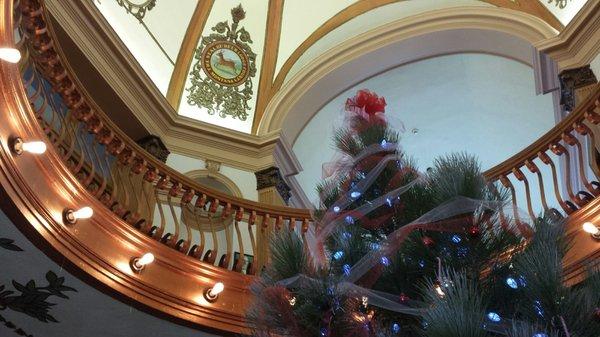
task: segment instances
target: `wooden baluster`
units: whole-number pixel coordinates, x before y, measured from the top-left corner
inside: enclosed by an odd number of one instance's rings
[[[587,125],[582,122],[581,123],[577,122],[578,123],[574,123],[574,128],[580,135],[589,137],[591,141],[591,151],[597,151],[594,144],[596,144],[596,135]],[[600,194],[600,182],[593,180],[589,182],[592,188],[591,193],[596,196]],[[590,168],[593,172],[599,176],[600,174],[595,171],[593,166],[590,166]]]
[[[530,172],[535,173],[536,173],[538,180],[540,193],[541,201],[544,211],[544,213],[548,211],[548,208],[545,195],[544,185],[542,175],[539,169],[535,163],[529,160],[526,160],[525,163],[526,167],[528,168]]]
[[[219,205],[219,199],[214,199],[210,204],[208,212],[208,218],[209,226],[212,236],[213,245],[213,249],[207,251],[203,259],[206,263],[214,264],[218,253],[218,238],[214,228],[213,221],[213,217]]]
[[[289,230],[291,231],[295,231],[296,229],[296,219],[292,217],[291,219],[290,217],[289,226]]]
[[[167,194],[167,203],[169,207],[171,215],[173,219],[174,227],[174,233],[167,233],[160,241],[170,247],[176,247],[178,240],[179,242],[180,230],[180,224],[172,202],[172,198],[178,196],[181,187],[181,183],[177,182],[173,182],[173,183]]]
[[[519,168],[513,168],[512,170],[513,174],[518,180],[523,182],[525,189],[526,199],[528,212],[531,218],[533,224],[535,222],[536,218],[535,214],[533,210],[531,201],[530,190],[527,178]]]
[[[509,189],[511,194],[513,211],[513,215],[515,220],[515,222],[520,232],[522,233],[526,232],[524,230],[525,226],[521,221],[518,213],[518,209],[516,197],[516,193],[514,187],[509,179],[504,175],[502,175],[499,180],[505,188]]]
[[[306,218],[305,218],[302,223],[301,230],[301,236],[303,243],[305,253],[309,251],[308,242],[306,238],[306,234],[308,230],[309,226],[310,219]]]
[[[585,170],[584,157],[581,143],[574,136],[569,133],[563,133],[562,136],[563,141],[571,146],[575,146],[577,150],[578,165],[580,178],[582,183],[589,192],[594,193],[598,193],[594,188],[589,182],[586,176]],[[587,202],[591,201],[595,197],[590,194],[584,191],[580,191],[577,195]]]
[[[239,254],[239,258],[234,260],[234,264],[232,269],[237,272],[241,272],[245,259],[245,252],[244,248],[243,239],[239,226],[239,222],[243,219],[244,213],[244,208],[240,207],[235,214],[234,222],[236,233],[238,240]]]
[[[544,152],[538,152],[538,158],[545,164],[550,166],[552,174],[555,196],[558,202],[561,207],[567,214],[571,214],[573,212],[578,209],[572,203],[568,203],[563,200],[561,196],[558,183],[558,179],[555,165],[549,156]]]
[[[222,215],[221,217],[224,224],[225,222],[225,230],[226,242],[227,246],[226,249],[226,253],[221,258],[219,262],[219,266],[226,269],[229,267],[229,263],[231,259],[233,248],[233,242],[231,226],[226,223],[226,219],[230,217],[231,213],[231,207],[232,209],[231,203],[227,203],[222,211]]]
[[[250,263],[247,269],[246,273],[250,275],[254,275],[256,272],[256,260],[258,252],[253,227],[255,224],[257,216],[256,211],[253,210],[250,215],[248,222],[248,229],[250,237],[252,247],[252,251],[254,258],[254,262]]]
[[[150,234],[152,237],[160,241],[166,228],[166,219],[164,214],[163,205],[160,199],[159,192],[160,190],[164,189],[169,180],[169,176],[162,176],[156,184],[154,188],[154,193],[158,208],[160,217],[160,225],[157,229],[154,225]]]
[[[278,233],[281,230],[283,222],[283,218],[280,214],[280,216],[278,216],[276,221],[275,223],[275,227]]]
[[[570,156],[569,152],[561,144],[557,142],[549,145],[549,149],[556,155],[560,157],[563,153],[565,157],[565,177],[571,177],[571,173]],[[572,187],[571,180],[567,178],[566,183],[567,192],[569,196],[570,200],[579,206],[583,206],[585,203],[574,194]]]
[[[176,249],[182,252],[187,253],[191,245],[192,236],[191,227],[188,221],[185,221],[184,223],[186,231],[186,239],[180,239],[176,244]],[[189,205],[191,201],[195,195],[194,189],[187,187],[181,199],[180,208],[182,211],[182,215],[185,208],[189,209]],[[191,211],[193,212],[193,208]]]
[[[206,241],[205,240],[205,235],[200,225],[200,221],[199,214],[203,211],[206,204],[207,198],[206,194],[201,194],[203,195],[197,197],[194,208],[194,217],[199,231],[200,237],[200,241],[199,245],[193,245],[188,254],[196,258],[201,258],[204,251]]]

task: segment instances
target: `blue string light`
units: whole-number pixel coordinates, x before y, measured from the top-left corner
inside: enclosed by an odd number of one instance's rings
[[[343,269],[343,273],[347,276],[349,276],[351,269],[350,265],[348,264],[344,264],[342,268]]]
[[[518,288],[518,284],[516,280],[514,278],[510,277],[506,279],[506,283],[509,287],[513,289],[517,289]]]
[[[333,258],[336,260],[340,260],[344,255],[344,252],[342,251],[337,251],[333,254]]]
[[[399,324],[397,323],[393,323],[391,329],[392,333],[397,334],[399,333],[401,329]]]
[[[501,321],[501,317],[497,313],[493,312],[489,312],[487,315],[488,319],[493,322],[497,322],[496,323]]]
[[[452,242],[454,242],[456,244],[460,243],[462,240],[460,236],[458,235],[453,235],[452,238]]]
[[[361,196],[361,192],[357,191],[354,191],[350,193],[351,198],[354,198],[355,199],[360,197]]]
[[[349,215],[345,217],[345,220],[347,224],[354,224],[354,220],[352,216]]]
[[[387,266],[389,266],[390,262],[390,261],[386,256],[382,256],[380,260],[382,265]]]

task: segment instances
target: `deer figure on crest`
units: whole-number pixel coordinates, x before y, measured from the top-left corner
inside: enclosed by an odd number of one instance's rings
[[[236,68],[235,63],[233,60],[227,59],[224,56],[222,51],[217,52],[217,54],[219,58],[217,61],[217,65],[218,65],[222,68],[229,68],[234,72],[232,73],[236,73],[237,69]]]

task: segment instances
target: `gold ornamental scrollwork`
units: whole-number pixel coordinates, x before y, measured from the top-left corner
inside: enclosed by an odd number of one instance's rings
[[[142,21],[147,11],[152,10],[155,6],[157,0],[140,0],[136,1],[128,0],[116,0],[118,5],[125,8],[127,12],[135,17],[140,21]]]
[[[564,9],[568,4],[569,0],[548,0],[548,3],[554,3],[555,6],[561,9]]]
[[[243,27],[239,27],[239,22],[244,19],[246,14],[241,5],[231,9],[233,22],[230,26],[228,21],[220,22],[212,28],[213,33],[203,37],[201,43],[195,53],[195,62],[190,73],[192,87],[186,89],[189,93],[187,100],[188,104],[206,108],[211,115],[218,113],[220,117],[225,118],[229,116],[245,121],[251,108],[248,103],[253,94],[253,86],[252,79],[256,74],[256,55],[252,50],[250,46],[253,42],[247,30]]]

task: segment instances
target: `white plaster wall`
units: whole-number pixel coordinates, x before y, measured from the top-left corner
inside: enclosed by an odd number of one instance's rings
[[[258,201],[258,196],[256,178],[253,172],[242,170],[224,165],[221,165],[220,173],[232,180],[239,188],[242,193],[243,198],[255,201]],[[168,158],[167,165],[182,173],[189,172],[195,170],[201,170],[205,169],[205,160],[198,159],[175,153],[171,153]]]
[[[335,153],[331,139],[334,129],[342,124],[344,102],[347,97],[353,96],[358,89],[367,88],[385,97],[388,104],[386,113],[392,126],[399,128],[403,124],[407,131],[402,136],[401,145],[405,152],[417,160],[419,168],[423,170],[432,165],[435,157],[451,152],[464,151],[478,156],[484,170],[492,167],[513,155],[537,139],[554,125],[554,109],[551,95],[536,96],[532,68],[519,62],[496,56],[481,54],[458,54],[429,59],[393,69],[370,79],[346,91],[325,105],[309,123],[298,138],[293,148],[304,169],[296,178],[311,200],[318,200],[315,188],[322,175],[322,164],[332,159]],[[535,209],[540,209],[536,176],[527,175],[536,201]],[[547,187],[552,180],[546,165],[538,163],[544,174],[544,181]],[[545,192],[549,203],[554,192],[550,190]],[[420,130],[416,135],[409,131],[414,128]]]
[[[337,13],[356,2],[356,0],[334,0],[318,1],[296,0],[286,0],[284,6],[282,20],[281,39],[277,57],[276,72],[278,72],[288,58],[301,43],[323,24]]]

